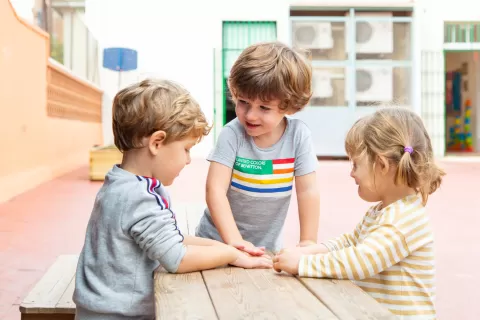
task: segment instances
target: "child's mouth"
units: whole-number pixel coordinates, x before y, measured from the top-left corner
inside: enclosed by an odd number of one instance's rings
[[[253,124],[248,122],[246,122],[247,127],[250,129],[254,129],[259,127],[261,125],[257,124]]]

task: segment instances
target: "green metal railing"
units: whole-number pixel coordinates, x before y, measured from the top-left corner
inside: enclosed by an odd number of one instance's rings
[[[444,43],[480,43],[480,22],[446,22],[444,25]]]

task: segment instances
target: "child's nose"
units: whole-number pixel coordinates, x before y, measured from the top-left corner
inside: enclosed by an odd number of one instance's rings
[[[251,108],[246,112],[245,117],[248,120],[246,121],[251,121],[256,120],[257,116],[256,111]]]

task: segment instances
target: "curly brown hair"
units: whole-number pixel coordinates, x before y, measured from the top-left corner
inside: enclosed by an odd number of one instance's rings
[[[206,118],[199,105],[186,89],[174,82],[167,80],[147,79],[131,85],[119,91],[116,95],[113,102],[113,124],[114,142],[117,148],[123,152],[142,147],[142,140],[160,129],[166,133],[164,144],[190,137],[196,138],[200,141],[202,137],[208,135],[211,128],[208,124]]]
[[[240,55],[232,67],[228,81],[229,88],[235,101],[240,96],[250,99],[258,99],[265,101],[280,100],[279,109],[286,111],[297,112],[303,109],[308,103],[312,95],[312,89],[311,85],[312,77],[312,69],[310,64],[306,55],[294,50],[282,43],[278,42],[265,42],[252,45],[246,48]]]

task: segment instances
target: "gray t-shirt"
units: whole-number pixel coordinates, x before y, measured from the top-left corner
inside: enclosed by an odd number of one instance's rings
[[[300,120],[287,118],[287,125],[284,133],[280,140],[269,148],[258,148],[254,142],[237,119],[232,120],[222,129],[215,147],[207,159],[219,163],[233,169],[230,187],[227,193],[227,197],[237,226],[244,240],[251,242],[256,246],[264,246],[267,250],[276,251],[282,249],[282,241],[281,236],[290,201],[295,176],[301,176],[314,172],[318,164],[308,127]],[[206,208],[197,228],[196,235],[202,237],[223,241],[215,227],[208,208]]]
[[[77,308],[77,319],[110,319],[114,320],[127,319],[154,319],[154,300],[153,273],[160,265],[168,271],[175,273],[186,251],[183,241],[183,236],[177,226],[168,194],[158,180],[145,177],[137,176],[115,165],[107,174],[103,186],[98,192],[87,228],[84,245],[80,255],[76,273],[76,285],[73,298]]]

